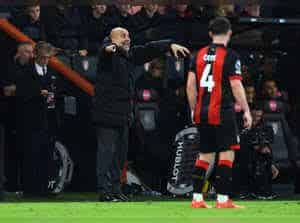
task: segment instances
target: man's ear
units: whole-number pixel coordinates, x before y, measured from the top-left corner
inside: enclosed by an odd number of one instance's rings
[[[213,38],[213,35],[211,31],[209,31],[209,34],[210,38]]]
[[[114,44],[118,45],[117,44],[115,40],[113,40],[113,37],[112,39],[110,35],[108,38],[109,39],[109,43]]]

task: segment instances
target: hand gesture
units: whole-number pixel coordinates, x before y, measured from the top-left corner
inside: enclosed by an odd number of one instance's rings
[[[83,50],[79,50],[78,52],[80,56],[87,56],[88,55],[88,51],[85,49],[81,49]]]
[[[16,90],[16,85],[8,85],[10,86],[5,86],[3,89],[3,91],[5,96],[15,96]]]
[[[106,47],[105,46],[105,51],[108,53],[112,53],[116,52],[117,48],[115,44],[111,44],[113,45],[110,45]]]
[[[47,97],[49,93],[48,90],[41,90],[41,95],[45,97]]]
[[[195,124],[194,119],[194,111],[192,109],[190,116],[191,114],[191,121],[193,125]]]
[[[272,164],[271,168],[272,172],[272,180],[276,179],[278,177],[279,173],[279,172],[278,168],[274,165]]]
[[[252,124],[252,118],[250,112],[251,111],[246,111],[248,112],[244,112],[243,119],[244,124],[244,128],[249,129],[251,128]]]
[[[178,59],[180,54],[181,55],[184,57],[185,57],[190,54],[190,52],[187,48],[177,44],[171,44],[171,50],[173,54],[175,57],[176,58]]]

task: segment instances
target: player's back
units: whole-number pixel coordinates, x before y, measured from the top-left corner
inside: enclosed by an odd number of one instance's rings
[[[222,121],[222,117],[225,110],[232,110],[234,102],[230,84],[230,79],[242,79],[241,74],[241,63],[236,54],[231,50],[220,44],[213,44],[199,50],[194,60],[194,64],[192,64],[192,69],[196,75],[198,95],[197,98],[197,103],[194,112],[194,121],[196,124],[200,124],[220,125]]]

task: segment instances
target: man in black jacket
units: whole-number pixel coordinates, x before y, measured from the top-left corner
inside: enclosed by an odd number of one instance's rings
[[[101,4],[98,0],[94,0],[92,3],[88,13],[84,20],[85,34],[87,39],[87,43],[89,55],[97,55],[99,50],[99,41],[103,41],[105,37],[109,34],[110,30],[115,27],[107,6],[108,5]]]
[[[21,14],[11,18],[10,21],[14,24],[25,34],[35,41],[46,40],[46,36],[45,25],[41,18],[40,13],[40,5],[39,1],[32,1],[32,3],[25,7],[24,13],[21,13]]]
[[[134,25],[136,35],[135,36],[134,40],[135,44],[143,44],[150,41],[157,40],[157,35],[156,35],[158,26],[163,22],[162,16],[158,11],[158,5],[156,4],[146,4],[141,10],[134,15],[134,17],[135,27]]]
[[[1,90],[0,121],[0,125],[2,125],[0,132],[2,138],[0,144],[0,163],[0,201],[3,196],[4,184],[4,150],[5,144],[3,140],[5,139],[4,135],[10,135],[16,127],[16,77],[21,75],[25,71],[27,66],[33,57],[33,48],[32,44],[28,42],[23,42],[25,43],[21,43],[17,46],[17,50],[13,60],[7,62],[4,67],[1,77]],[[9,171],[7,176],[8,188],[10,184],[11,185],[17,185],[17,179],[16,175],[10,173],[16,173],[18,168],[18,152],[14,146],[10,146],[5,156],[6,158],[13,157],[15,158],[5,165]]]
[[[93,119],[96,125],[98,147],[97,150],[97,189],[99,193],[99,201],[125,201],[129,199],[121,193],[120,182],[120,171],[126,160],[128,144],[128,130],[132,116],[133,105],[132,105],[134,78],[133,70],[135,65],[141,65],[171,50],[176,57],[180,54],[185,57],[190,52],[186,48],[173,43],[169,40],[164,40],[155,42],[151,42],[143,46],[138,46],[130,47],[130,41],[129,32],[123,28],[114,28],[109,37],[104,43],[101,51],[99,57],[98,71],[96,81],[93,114]]]
[[[50,95],[53,72],[48,66],[49,58],[55,54],[55,49],[48,43],[41,41],[35,46],[34,55],[34,61],[28,64],[24,70],[16,78],[17,118],[18,149],[23,151],[22,169],[23,177],[23,183],[24,195],[35,196],[43,196],[47,194],[48,184],[48,166],[51,149],[48,129],[47,110],[49,100],[51,99]]]
[[[46,30],[47,40],[56,47],[71,51],[77,53],[81,56],[85,56],[88,54],[87,47],[87,39],[84,34],[85,30],[82,16],[80,15],[80,11],[78,7],[72,4],[73,0],[57,0],[55,7],[50,7],[45,11],[45,15],[44,19]]]

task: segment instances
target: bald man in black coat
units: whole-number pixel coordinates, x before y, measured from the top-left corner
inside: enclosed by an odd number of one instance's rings
[[[143,64],[163,55],[169,51],[173,53],[175,57],[189,55],[188,49],[172,42],[172,40],[165,40],[150,42],[143,46],[130,46],[130,39],[129,32],[123,28],[114,28],[111,32],[109,37],[105,40],[100,53],[95,88],[95,96],[93,99],[93,109],[92,114],[97,133],[97,188],[99,195],[99,201],[127,201],[127,197],[122,194],[120,186],[120,172],[127,158],[128,142],[128,129],[133,116],[133,107],[134,71],[135,66]]]

